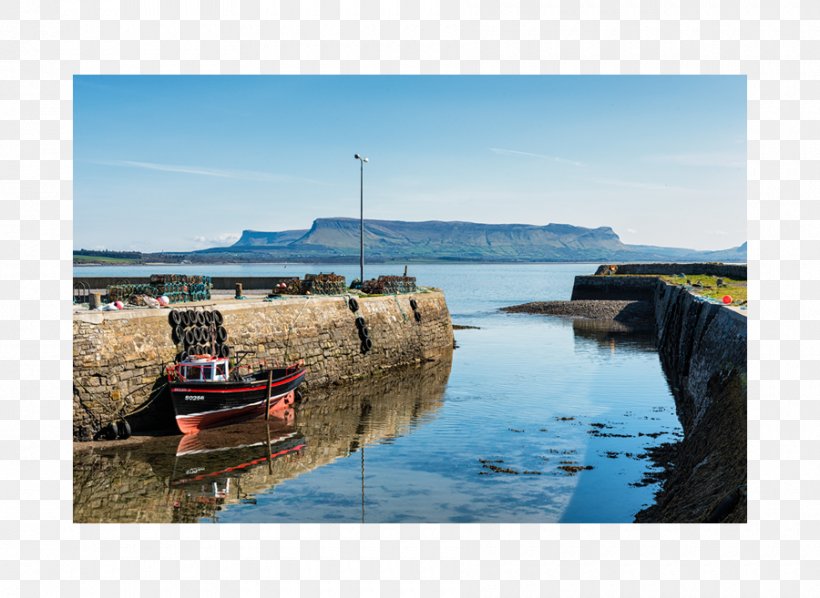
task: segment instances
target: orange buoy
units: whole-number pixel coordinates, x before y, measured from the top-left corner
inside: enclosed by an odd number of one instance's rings
[[[727,295],[724,295],[722,299],[723,303],[728,305],[728,304],[732,303],[733,300],[731,296]]]

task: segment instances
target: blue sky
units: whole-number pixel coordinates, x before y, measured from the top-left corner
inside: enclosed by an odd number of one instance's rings
[[[741,76],[75,76],[74,87],[74,246],[90,249],[185,250],[231,244],[243,230],[307,229],[316,217],[359,217],[359,168],[353,153],[360,152],[371,160],[365,167],[365,218],[411,220],[460,220],[495,223],[565,223],[589,227],[612,226],[625,243],[716,249],[739,245],[746,240],[746,78]]]

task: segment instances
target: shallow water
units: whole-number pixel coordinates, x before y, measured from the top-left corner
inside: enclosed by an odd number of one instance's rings
[[[681,430],[651,337],[618,333],[561,318],[499,312],[498,307],[536,300],[569,299],[574,276],[595,271],[590,264],[517,264],[513,265],[411,265],[408,272],[421,284],[444,289],[455,324],[479,326],[479,330],[456,330],[457,348],[451,358],[346,387],[316,393],[288,420],[273,423],[271,451],[265,451],[266,427],[239,430],[234,436],[260,438],[255,447],[232,447],[230,439],[211,439],[224,445],[217,460],[213,451],[202,451],[193,466],[178,437],[156,439],[140,447],[75,453],[75,520],[215,521],[238,522],[629,522],[637,511],[650,503],[657,486],[644,480],[651,464],[643,457],[646,447],[676,439]],[[278,275],[336,271],[351,279],[358,274],[358,266],[252,265],[75,269],[79,276],[144,275],[161,271],[218,275]],[[402,273],[403,266],[367,266],[366,275]]]

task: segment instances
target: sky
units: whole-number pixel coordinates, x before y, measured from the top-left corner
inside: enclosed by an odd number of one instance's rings
[[[611,226],[624,243],[721,250],[746,241],[746,78],[742,76],[224,76],[74,76],[74,248],[173,252],[232,244],[244,229],[267,231],[309,228],[315,217],[359,217],[360,171],[355,152],[370,158],[364,173],[364,211],[366,219],[433,220],[537,224],[560,223],[588,227]]]

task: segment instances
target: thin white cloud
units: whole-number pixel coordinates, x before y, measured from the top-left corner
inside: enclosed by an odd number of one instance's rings
[[[647,156],[644,159],[651,162],[691,167],[710,167],[733,168],[745,168],[746,164],[745,155],[740,155],[731,153],[705,152],[700,153],[662,154]]]
[[[240,233],[227,232],[209,236],[202,235],[193,237],[193,241],[201,246],[211,247],[218,246],[227,246],[233,244],[240,238],[241,234]]]
[[[266,172],[231,169],[218,169],[193,166],[166,164],[128,160],[111,160],[107,161],[92,161],[97,164],[128,167],[165,172],[191,175],[266,182],[277,182],[289,180],[297,180],[320,184],[325,184],[320,181],[304,178]]]
[[[582,167],[586,165],[580,162],[555,156],[535,153],[501,148],[488,148],[494,153],[501,155],[508,155],[532,157],[551,161],[562,164],[566,164],[578,167]]]
[[[651,191],[661,191],[665,192],[674,191],[683,191],[690,192],[695,190],[690,188],[672,185],[649,183],[616,179],[603,179],[597,178],[591,180],[598,183],[611,186]]]

